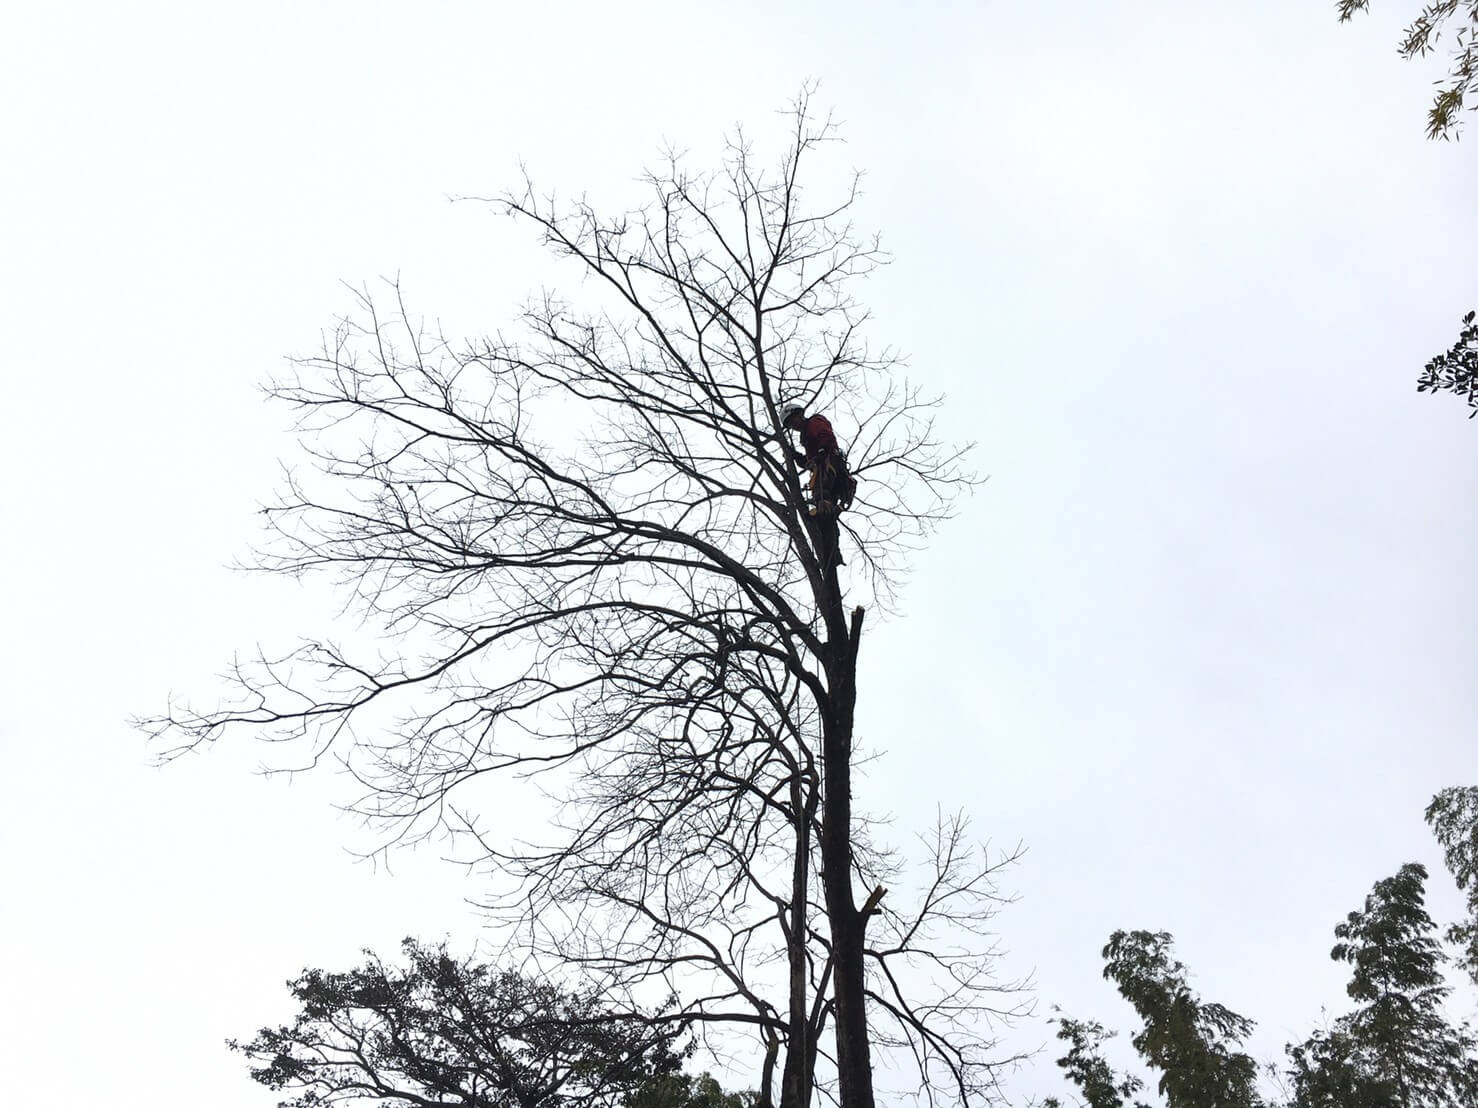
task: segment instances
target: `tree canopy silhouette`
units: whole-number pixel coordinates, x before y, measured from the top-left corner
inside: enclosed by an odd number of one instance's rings
[[[820,1083],[849,1108],[872,1108],[872,1048],[899,1047],[927,1097],[968,1101],[994,1088],[993,1021],[1017,1010],[1010,986],[993,976],[994,861],[968,842],[964,820],[943,818],[929,835],[918,898],[905,898],[897,857],[871,839],[852,805],[858,663],[865,607],[891,604],[911,552],[973,483],[961,451],[935,437],[932,399],[904,380],[894,354],[868,346],[854,286],[887,258],[851,221],[857,177],[822,200],[802,180],[836,132],[801,98],[779,163],[765,167],[742,137],[730,143],[719,171],[692,172],[675,156],[647,177],[649,203],[608,217],[584,200],[562,204],[528,187],[492,201],[584,276],[579,303],[545,292],[523,312],[520,336],[457,341],[419,321],[393,284],[382,298],[365,291],[317,356],[301,359],[269,392],[295,410],[314,465],[290,473],[262,565],[271,571],[334,574],[377,641],[356,651],[324,638],[235,668],[233,699],[208,711],[179,706],[149,724],[168,758],[242,728],[287,747],[298,766],[337,756],[366,788],[355,808],[401,843],[437,833],[458,838],[488,873],[487,910],[530,955],[576,965],[614,1006],[645,1012],[657,996],[676,998],[655,1018],[716,1035],[747,1034],[759,1049],[759,1102],[805,1108]],[[843,440],[859,492],[845,517],[812,514],[776,409],[789,400],[827,413]],[[550,827],[518,835],[488,815],[486,781],[530,778],[560,801]],[[844,585],[868,603],[848,606]]]
[[[1130,1039],[1146,1064],[1161,1072],[1158,1088],[1169,1108],[1437,1108],[1478,1103],[1478,1041],[1466,1023],[1453,1024],[1443,1008],[1450,992],[1444,971],[1448,960],[1424,905],[1425,867],[1413,862],[1375,884],[1361,908],[1337,924],[1331,957],[1352,967],[1347,993],[1357,1006],[1285,1049],[1289,1066],[1280,1071],[1269,1064],[1265,1073],[1279,1088],[1267,1095],[1257,1086],[1258,1066],[1239,1048],[1253,1027],[1252,1021],[1220,1005],[1205,1002],[1191,990],[1187,970],[1171,953],[1171,937],[1165,932],[1116,932],[1104,949],[1105,971],[1139,1015],[1143,1028]],[[1070,1048],[1058,1063],[1092,1108],[1124,1108],[1144,1085],[1135,1075],[1118,1075],[1100,1051],[1110,1034],[1100,1024],[1061,1017],[1058,1035]],[[1472,875],[1468,850],[1473,834],[1473,789],[1450,789],[1435,797],[1427,818],[1448,850],[1448,862],[1464,888]],[[1467,942],[1469,931],[1454,927],[1452,938]]]
[[[1361,910],[1352,912],[1334,929],[1338,940],[1330,956],[1354,967],[1347,991],[1358,1007],[1300,1045],[1289,1047],[1294,1093],[1292,1108],[1377,1108],[1391,1104],[1405,1108],[1430,1108],[1473,1103],[1478,1094],[1478,1059],[1473,1038],[1466,1028],[1451,1026],[1442,1008],[1449,991],[1442,972],[1446,959],[1424,904],[1425,867],[1409,862],[1394,875],[1377,882]]]
[[[1471,409],[1469,419],[1478,416],[1478,325],[1475,321],[1475,312],[1470,311],[1462,318],[1463,328],[1449,350],[1434,357],[1428,362],[1418,380],[1418,392],[1448,391],[1464,398]]]
[[[402,944],[405,965],[388,964],[368,951],[364,965],[343,973],[309,968],[288,985],[300,1009],[291,1024],[260,1030],[250,1042],[229,1044],[255,1062],[252,1078],[274,1091],[291,1093],[282,1108],[308,1108],[333,1104],[458,1105],[467,1108],[614,1108],[636,1101],[663,1103],[662,1094],[690,1084],[680,1072],[682,1054],[674,1049],[677,1032],[632,1015],[613,1017],[595,994],[568,991],[510,970],[451,956],[444,946],[428,946],[409,939]],[[673,1108],[682,1108],[686,1097],[671,1099]]]

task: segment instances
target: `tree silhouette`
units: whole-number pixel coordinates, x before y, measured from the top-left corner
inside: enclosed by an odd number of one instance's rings
[[[1448,927],[1445,938],[1460,948],[1459,964],[1474,982],[1478,984],[1478,786],[1455,787],[1445,788],[1435,795],[1425,811],[1425,818],[1444,850],[1445,864],[1467,899],[1468,917]]]
[[[1081,1021],[1060,1015],[1055,1021],[1058,1028],[1056,1035],[1068,1045],[1068,1052],[1056,1063],[1079,1090],[1088,1108],[1121,1108],[1143,1088],[1143,1081],[1132,1075],[1119,1076],[1101,1054],[1102,1042],[1114,1036],[1095,1021]],[[1044,1100],[1045,1108],[1061,1108],[1061,1101],[1055,1097]]]
[[[1418,392],[1448,391],[1465,398],[1472,411],[1468,418],[1478,417],[1478,325],[1475,321],[1475,312],[1469,311],[1463,318],[1463,327],[1457,339],[1449,350],[1432,358],[1427,364],[1418,380]]]
[[[457,342],[417,320],[393,285],[386,305],[365,290],[318,356],[300,360],[269,392],[296,410],[314,466],[290,474],[262,565],[273,572],[336,574],[352,609],[379,633],[374,649],[350,650],[324,639],[235,668],[233,699],[206,712],[180,706],[147,724],[168,758],[242,728],[295,751],[296,767],[337,756],[366,788],[355,808],[400,843],[443,832],[462,842],[488,874],[487,910],[529,954],[575,964],[616,1008],[643,1013],[657,995],[677,998],[651,1019],[758,1042],[760,1103],[806,1108],[819,1085],[848,1108],[873,1108],[872,1045],[902,1047],[926,1096],[970,1100],[994,1087],[993,1021],[1018,1005],[992,973],[994,951],[984,925],[995,905],[994,862],[968,844],[963,819],[942,819],[931,836],[919,901],[905,902],[896,857],[871,841],[852,805],[858,660],[866,605],[847,606],[835,552],[847,549],[847,584],[874,607],[891,603],[909,554],[972,483],[959,450],[935,440],[932,401],[900,377],[894,355],[868,347],[853,286],[887,258],[849,222],[857,178],[821,203],[802,184],[802,172],[836,134],[801,98],[779,166],[767,170],[740,137],[715,173],[691,173],[676,156],[647,178],[649,204],[608,218],[584,201],[561,205],[528,187],[494,202],[585,275],[579,306],[546,292],[526,308],[522,337]],[[860,490],[847,516],[813,515],[775,409],[791,399],[827,412],[845,440]],[[545,835],[516,837],[487,816],[488,781],[534,777],[561,803]]]
[[[1353,912],[1334,930],[1338,941],[1330,956],[1354,966],[1347,992],[1360,1006],[1290,1051],[1295,1108],[1423,1108],[1472,1103],[1478,1095],[1478,1060],[1472,1058],[1474,1043],[1466,1029],[1450,1026],[1441,1008],[1449,991],[1442,974],[1445,957],[1434,935],[1435,925],[1424,908],[1425,867],[1410,862],[1395,875],[1377,882],[1361,910]]]
[[[261,1064],[252,1070],[253,1078],[270,1089],[296,1094],[279,1103],[285,1108],[304,1108],[341,1103],[480,1108],[614,1108],[649,1095],[648,1090],[687,1089],[688,1079],[679,1072],[682,1056],[674,1050],[675,1028],[665,1031],[644,1019],[612,1017],[595,995],[565,991],[549,983],[448,954],[444,946],[429,947],[408,939],[402,945],[406,966],[389,965],[368,951],[365,965],[344,973],[308,969],[288,985],[300,1009],[292,1024],[263,1029],[248,1043],[231,1042],[231,1047]],[[683,1108],[687,1097],[662,1102]]]
[[[1102,952],[1106,962],[1104,976],[1113,981],[1141,1018],[1143,1026],[1130,1040],[1149,1066],[1162,1071],[1158,1087],[1169,1108],[1258,1108],[1263,1103],[1256,1089],[1256,1065],[1249,1056],[1236,1048],[1252,1029],[1252,1022],[1219,1004],[1203,1002],[1189,986],[1185,966],[1171,956],[1171,936],[1165,932],[1115,932]]]
[[[1189,987],[1187,971],[1171,954],[1171,936],[1166,932],[1116,931],[1104,949],[1105,972],[1141,1017],[1142,1030],[1130,1040],[1147,1064],[1162,1072],[1158,1087],[1169,1108],[1254,1108],[1265,1103],[1294,1108],[1434,1108],[1478,1104],[1478,1041],[1466,1024],[1453,1025],[1443,1009],[1450,992],[1444,972],[1447,959],[1424,903],[1425,867],[1410,862],[1395,875],[1377,882],[1362,906],[1337,925],[1332,957],[1353,967],[1347,993],[1359,1005],[1298,1043],[1285,1046],[1290,1065],[1282,1071],[1267,1067],[1282,1095],[1266,1100],[1256,1087],[1257,1066],[1239,1047],[1254,1023],[1222,1006],[1203,1002]],[[1101,1044],[1112,1035],[1097,1023],[1060,1018],[1058,1035],[1070,1048],[1058,1062],[1090,1108],[1121,1108],[1143,1085],[1132,1073],[1119,1077],[1101,1054]],[[1445,849],[1447,864],[1473,904],[1472,886],[1478,863],[1478,787],[1443,789],[1427,808],[1427,819]],[[1448,938],[1464,946],[1464,967],[1472,974],[1473,919],[1449,929]]]

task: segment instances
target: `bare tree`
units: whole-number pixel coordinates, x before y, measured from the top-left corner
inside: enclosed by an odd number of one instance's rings
[[[746,1031],[761,1048],[760,1103],[805,1108],[819,1090],[849,1108],[873,1108],[872,1046],[902,1046],[926,1098],[969,1102],[995,1089],[994,1022],[1020,1008],[1012,988],[992,977],[993,860],[967,845],[963,821],[942,820],[929,844],[926,880],[917,906],[882,893],[900,872],[852,808],[857,670],[865,606],[846,606],[842,579],[887,605],[913,550],[971,483],[959,450],[935,441],[931,400],[901,379],[892,353],[869,349],[852,286],[887,258],[849,222],[857,178],[821,204],[802,188],[802,171],[835,133],[800,100],[779,167],[759,165],[742,136],[729,144],[719,172],[691,174],[675,156],[649,177],[650,203],[613,218],[525,190],[492,200],[587,275],[580,307],[546,292],[522,316],[526,338],[456,342],[414,318],[393,285],[387,307],[365,290],[319,356],[304,359],[269,391],[295,408],[315,465],[290,477],[263,565],[275,571],[339,573],[357,610],[385,635],[373,660],[322,640],[235,671],[236,699],[207,713],[178,708],[149,724],[169,757],[243,727],[318,759],[333,752],[367,789],[357,809],[402,841],[442,831],[474,845],[494,887],[485,905],[524,949],[596,976],[608,1001],[641,1012],[663,995],[679,998],[659,1014],[721,1044]],[[775,409],[788,400],[826,409],[849,438],[859,495],[846,517],[813,511]],[[521,842],[485,818],[477,794],[486,780],[534,776],[561,801],[546,842]]]

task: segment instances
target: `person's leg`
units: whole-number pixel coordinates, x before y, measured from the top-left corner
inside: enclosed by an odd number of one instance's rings
[[[821,526],[825,534],[826,549],[823,553],[823,561],[835,566],[839,567],[845,564],[841,556],[839,543],[840,533],[840,527],[838,515],[833,506],[823,518]]]
[[[817,464],[818,478],[815,498],[819,511],[828,514],[835,514],[836,508],[837,467],[835,454],[828,452],[820,457]]]

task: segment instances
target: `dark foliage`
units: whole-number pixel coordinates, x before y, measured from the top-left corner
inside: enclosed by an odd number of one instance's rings
[[[1171,936],[1164,932],[1116,931],[1102,953],[1107,962],[1103,976],[1115,982],[1122,996],[1135,1008],[1144,1027],[1130,1039],[1145,1061],[1162,1074],[1157,1086],[1169,1108],[1256,1108],[1263,1103],[1255,1088],[1257,1066],[1249,1056],[1235,1049],[1252,1029],[1253,1022],[1218,1004],[1203,1002],[1189,987],[1185,966],[1171,957]]]
[[[1358,1006],[1286,1050],[1287,1070],[1267,1069],[1282,1087],[1283,1096],[1266,1102],[1288,1108],[1473,1108],[1478,1105],[1478,1041],[1466,1024],[1454,1025],[1447,1017],[1447,957],[1425,906],[1426,868],[1413,862],[1375,885],[1363,905],[1336,926],[1331,958],[1353,967],[1346,993]],[[1252,1108],[1264,1102],[1255,1086],[1256,1066],[1236,1047],[1252,1028],[1252,1022],[1220,1006],[1201,1002],[1189,989],[1184,966],[1171,958],[1169,934],[1119,931],[1105,948],[1106,974],[1143,1019],[1143,1030],[1131,1040],[1146,1062],[1163,1073],[1159,1086],[1169,1108]],[[1468,897],[1469,919],[1449,929],[1447,937],[1462,947],[1462,965],[1478,982],[1478,787],[1452,787],[1436,794],[1425,815],[1445,853],[1447,866]],[[1060,1019],[1058,1034],[1071,1048],[1058,1062],[1090,1108],[1121,1108],[1141,1087],[1131,1074],[1120,1079],[1099,1052],[1109,1034],[1099,1024]]]
[[[1432,392],[1447,391],[1465,398],[1472,411],[1469,418],[1478,417],[1478,325],[1475,321],[1475,313],[1470,311],[1463,318],[1463,329],[1449,350],[1432,358],[1427,364],[1418,380],[1418,392]]]
[[[443,947],[428,947],[409,939],[404,942],[405,967],[388,965],[372,954],[363,966],[342,974],[311,968],[288,985],[301,1009],[292,1025],[262,1029],[251,1042],[229,1044],[258,1063],[251,1077],[273,1090],[294,1094],[279,1102],[285,1108],[306,1108],[334,1104],[379,1104],[449,1108],[612,1108],[634,1099],[646,1108],[744,1108],[692,1099],[674,1045],[675,1027],[611,1014],[594,995],[574,993],[514,972],[451,957]],[[643,1102],[654,1085],[678,1095]]]
[[[626,1108],[752,1108],[758,1100],[754,1092],[725,1092],[716,1080],[708,1073],[697,1076],[681,1073],[656,1078],[638,1089],[626,1102]]]
[[[1450,925],[1445,937],[1460,948],[1459,964],[1478,984],[1478,787],[1449,787],[1436,794],[1426,810],[1425,818],[1444,850],[1446,866],[1467,896],[1468,918]]]
[[[1347,992],[1360,1006],[1288,1052],[1292,1063],[1293,1108],[1442,1108],[1474,1104],[1478,1093],[1478,1061],[1473,1058],[1474,1041],[1465,1028],[1453,1028],[1441,1009],[1449,990],[1441,973],[1445,958],[1424,905],[1425,867],[1411,862],[1390,878],[1377,882],[1360,911],[1352,912],[1334,931],[1339,940],[1330,956],[1354,966]]]
[[[1057,1060],[1057,1064],[1078,1089],[1087,1108],[1121,1108],[1143,1088],[1143,1081],[1132,1075],[1118,1076],[1100,1053],[1101,1043],[1114,1035],[1095,1021],[1084,1022],[1065,1017],[1055,1019],[1058,1028],[1056,1037],[1068,1044],[1068,1053]],[[1043,1108],[1061,1108],[1061,1102],[1055,1098],[1047,1098]]]

